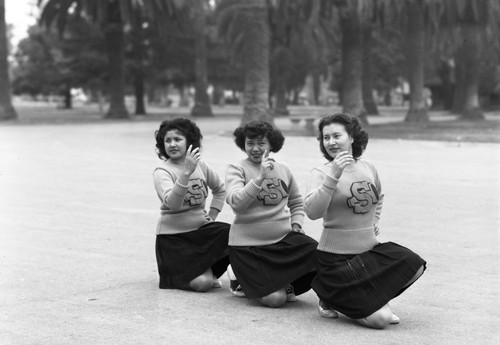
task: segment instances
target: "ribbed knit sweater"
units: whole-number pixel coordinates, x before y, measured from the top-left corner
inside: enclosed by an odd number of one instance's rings
[[[153,175],[154,185],[161,202],[160,208],[161,212],[161,216],[158,222],[156,234],[171,234],[182,233],[196,230],[203,225],[212,221],[205,209],[205,203],[208,196],[208,190],[211,189],[213,197],[210,206],[220,211],[224,204],[224,199],[225,193],[224,184],[222,180],[213,169],[208,166],[203,160],[200,160],[195,170],[190,176],[188,185],[182,185],[177,181],[183,170],[183,166],[174,165],[169,160],[165,160],[154,171]]]
[[[375,237],[374,226],[379,220],[383,202],[382,190],[377,171],[371,162],[359,158],[356,163],[345,168],[339,180],[330,176],[331,162],[312,170],[308,187],[308,192],[305,198],[305,212],[309,218],[314,219],[323,218],[323,229],[317,250],[340,254],[358,254],[371,249],[379,243]]]
[[[225,183],[227,192],[226,201],[235,213],[235,217],[231,226],[229,237],[229,246],[257,246],[270,244],[278,242],[286,236],[291,230],[291,224],[295,223],[302,226],[304,218],[303,199],[295,180],[288,167],[284,163],[274,162],[274,168],[260,186],[253,181],[260,175],[260,164],[253,163],[248,158],[236,164],[229,165],[227,170]]]

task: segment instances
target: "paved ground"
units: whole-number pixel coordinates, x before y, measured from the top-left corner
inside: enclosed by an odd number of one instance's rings
[[[154,247],[154,234],[159,205],[152,183],[152,171],[157,161],[154,151],[153,133],[159,123],[138,121],[78,124],[20,125],[9,123],[0,125],[0,344],[232,344],[500,344],[499,289],[500,144],[484,144],[383,140],[371,140],[366,155],[378,166],[386,196],[381,224],[381,241],[391,240],[412,248],[428,261],[428,269],[420,281],[390,304],[403,322],[382,331],[366,329],[344,318],[333,320],[321,318],[316,311],[317,299],[313,291],[299,297],[299,301],[277,310],[264,308],[248,301],[232,297],[227,290],[228,282],[224,276],[222,288],[204,294],[158,289]],[[203,156],[222,176],[227,163],[243,157],[228,134],[239,123],[236,118],[218,117],[198,122],[205,134]],[[288,162],[305,192],[310,167],[323,162],[314,137],[289,136],[277,157]],[[306,221],[306,231],[317,240],[321,230],[320,222]],[[221,215],[221,220],[232,221],[231,211],[226,207]]]

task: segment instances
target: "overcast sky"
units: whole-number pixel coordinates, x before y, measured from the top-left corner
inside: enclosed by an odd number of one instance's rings
[[[38,0],[5,0],[6,20],[7,24],[11,24],[14,26],[13,31],[13,45],[16,46],[19,41],[27,36],[27,30],[29,26],[33,25],[36,21],[35,14],[37,9],[35,5]]]

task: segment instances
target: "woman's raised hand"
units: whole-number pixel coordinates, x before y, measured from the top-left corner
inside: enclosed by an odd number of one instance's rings
[[[192,145],[190,145],[187,150],[186,153],[184,169],[186,173],[190,175],[194,172],[197,166],[201,156],[200,149],[199,147],[193,149]]]
[[[346,151],[342,151],[337,154],[334,159],[332,163],[332,176],[338,179],[342,174],[345,168],[349,165],[354,163],[355,161],[353,156]]]
[[[269,151],[267,150],[266,149],[262,157],[260,169],[260,172],[263,177],[267,177],[268,173],[272,170],[274,169],[274,165],[275,161],[273,158],[269,157]]]

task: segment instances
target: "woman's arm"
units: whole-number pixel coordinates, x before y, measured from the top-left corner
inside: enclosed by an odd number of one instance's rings
[[[215,220],[222,209],[224,204],[225,192],[225,188],[224,183],[217,173],[205,162],[201,160],[200,165],[203,169],[205,174],[208,188],[210,189],[213,196],[208,213],[209,216],[214,220]]]
[[[180,178],[174,181],[173,176],[166,170],[162,168],[158,168],[154,171],[153,176],[155,188],[159,197],[166,207],[173,211],[177,211],[182,207],[186,193],[187,193],[188,187],[187,183],[183,185]]]
[[[288,173],[290,175],[288,205],[287,205],[290,211],[291,216],[291,220],[292,230],[303,233],[302,228],[303,223],[305,215],[304,210],[304,201],[301,194],[295,179],[289,170]]]
[[[374,216],[374,230],[375,236],[379,236],[380,232],[378,224],[380,219],[383,206],[384,196],[382,189],[381,183],[376,168],[370,163],[375,175],[375,186],[376,186],[379,197],[379,199],[376,206]]]
[[[245,186],[245,180],[244,171],[241,166],[229,165],[226,174],[226,180],[225,184],[227,191],[226,202],[229,204],[233,211],[237,213],[242,212],[247,208],[256,197],[262,189],[261,186],[256,184],[254,180],[249,181]]]
[[[327,210],[331,200],[332,196],[336,189],[338,183],[338,179],[332,177],[322,172],[318,169],[313,169],[311,173],[308,188],[308,193],[304,200],[305,212],[309,218],[314,220],[323,217]]]

